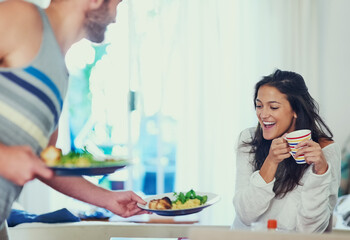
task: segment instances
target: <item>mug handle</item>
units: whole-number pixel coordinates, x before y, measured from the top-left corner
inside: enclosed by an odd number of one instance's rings
[[[292,151],[289,152],[294,159],[295,159],[294,155]],[[287,136],[283,136],[283,137],[287,142],[288,144],[288,141],[286,137]]]

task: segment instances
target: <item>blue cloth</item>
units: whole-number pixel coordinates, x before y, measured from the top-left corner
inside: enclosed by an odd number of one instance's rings
[[[19,224],[24,223],[38,222],[47,223],[54,223],[75,222],[79,222],[80,218],[77,217],[65,208],[56,211],[43,214],[39,215],[35,214],[31,214],[27,212],[22,210],[12,209],[10,215],[7,220],[8,224],[9,227],[13,227]]]
[[[114,214],[108,210],[107,210],[103,208],[97,208],[94,212],[86,211],[79,212],[78,214],[77,214],[79,218],[83,220],[94,219],[107,219],[113,216]]]

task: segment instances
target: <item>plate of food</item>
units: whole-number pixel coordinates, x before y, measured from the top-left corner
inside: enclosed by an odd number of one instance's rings
[[[196,192],[192,189],[187,192],[174,192],[155,195],[143,199],[148,203],[144,205],[138,204],[138,208],[139,207],[144,210],[155,213],[162,216],[175,216],[186,215],[196,213],[201,211],[205,208],[210,206],[217,202],[220,198],[217,194],[205,192]]]
[[[79,176],[84,175],[89,176],[110,174],[114,172],[127,166],[128,165],[128,161],[124,159],[114,159],[112,158],[98,159],[88,152],[86,150],[81,152],[70,152],[67,154],[62,154],[62,150],[53,146],[49,146],[49,147],[43,150],[41,154],[41,158],[55,173],[55,175],[64,176]]]

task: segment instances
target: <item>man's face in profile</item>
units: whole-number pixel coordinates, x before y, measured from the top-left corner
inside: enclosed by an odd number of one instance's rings
[[[86,33],[86,38],[91,41],[96,43],[100,43],[104,40],[107,27],[110,23],[115,22],[116,14],[116,9],[118,5],[122,0],[109,0],[107,1],[105,0],[98,9],[89,11],[86,14],[84,26]]]

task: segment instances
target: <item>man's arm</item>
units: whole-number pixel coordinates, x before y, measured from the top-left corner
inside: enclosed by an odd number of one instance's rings
[[[131,191],[115,192],[107,190],[96,185],[90,182],[82,177],[68,177],[54,176],[53,178],[49,179],[38,178],[43,182],[58,191],[66,195],[87,203],[100,207],[107,209],[116,214],[123,217],[127,217],[138,214],[142,214],[146,213],[146,212],[137,207],[137,203],[144,204],[147,203],[134,193]],[[58,134],[58,130],[56,130],[51,137],[48,145],[51,145],[55,146],[57,139]]]
[[[100,187],[90,182],[82,177],[70,177],[54,176],[53,178],[49,179],[38,178],[43,182],[58,191],[66,195],[87,203],[110,210],[112,212],[122,217],[129,217],[135,215],[143,214],[148,213],[138,207],[136,203],[145,204],[147,203],[132,191],[110,191],[106,189]]]
[[[49,141],[48,146],[56,146],[56,144],[58,136],[58,129],[56,129],[51,136]]]

